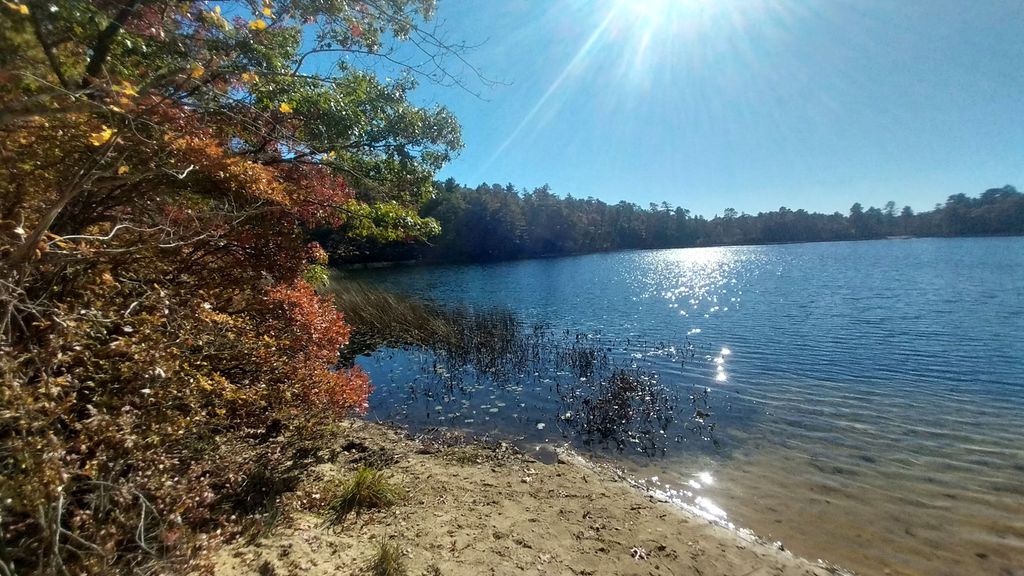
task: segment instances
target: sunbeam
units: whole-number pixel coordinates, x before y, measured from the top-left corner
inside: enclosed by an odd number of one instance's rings
[[[610,10],[597,28],[591,34],[557,78],[537,102],[524,117],[513,131],[502,143],[484,165],[484,169],[490,166],[508,147],[529,124],[544,107],[553,94],[560,89],[570,75],[584,64],[587,57],[595,47],[616,15],[616,10]]]

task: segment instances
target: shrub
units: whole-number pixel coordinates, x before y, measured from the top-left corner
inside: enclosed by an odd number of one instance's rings
[[[395,236],[432,228],[413,213],[413,205],[439,165],[460,144],[457,125],[445,109],[419,109],[405,100],[409,82],[386,83],[348,66],[332,77],[304,73],[302,28],[314,22],[345,49],[376,49],[391,29],[414,35],[416,20],[432,13],[428,2],[394,0],[387,9],[307,0],[233,4],[231,21],[206,2],[170,0],[56,1],[46,4],[14,1],[0,7],[0,565],[0,573],[102,574],[157,571],[156,565],[190,571],[210,546],[238,532],[237,494],[248,491],[246,470],[226,465],[219,447],[229,434],[261,439],[301,422],[364,410],[370,386],[364,373],[338,366],[338,352],[350,335],[342,315],[309,284],[323,280],[324,251],[306,242],[309,229],[338,226]],[[350,222],[354,216],[383,212],[393,216],[369,227]],[[384,191],[408,205],[379,207],[371,199]]]

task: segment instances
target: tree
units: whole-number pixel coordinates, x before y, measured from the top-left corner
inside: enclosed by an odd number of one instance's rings
[[[407,98],[420,75],[458,82],[435,69],[400,66],[405,72],[389,82],[342,60],[332,68],[311,64],[317,57],[337,52],[399,61],[387,42],[408,40],[438,63],[460,55],[419,25],[434,15],[432,0],[207,2],[175,0],[29,0],[0,6],[0,359],[0,483],[3,562],[17,572],[96,573],[141,570],[150,559],[187,562],[201,546],[197,531],[226,534],[232,491],[240,489],[246,471],[216,466],[213,439],[226,429],[257,436],[320,416],[364,410],[370,386],[364,373],[336,363],[350,331],[330,299],[314,291],[326,281],[327,254],[305,234],[316,228],[341,228],[349,240],[421,238],[437,232],[437,223],[415,214],[437,168],[462,146],[458,124],[446,109],[415,107]]]

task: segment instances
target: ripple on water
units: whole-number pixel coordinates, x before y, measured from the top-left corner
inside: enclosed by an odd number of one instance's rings
[[[709,388],[720,447],[684,434],[661,458],[652,460],[598,450],[641,478],[656,477],[671,490],[692,492],[686,504],[701,509],[697,497],[705,498],[730,521],[777,540],[801,555],[826,558],[866,573],[967,574],[1024,573],[1024,449],[1019,438],[1024,422],[1024,238],[923,240],[628,252],[500,265],[409,269],[378,272],[362,277],[406,292],[479,307],[508,306],[530,321],[631,342],[664,342],[676,349],[675,356],[642,355],[664,384],[680,391]],[[558,376],[540,373],[537,385],[502,388],[497,399],[517,409],[481,414],[478,400],[456,411],[443,402],[448,424],[540,443],[562,441],[564,408],[557,401]],[[373,375],[377,390],[372,401],[374,413],[415,420],[438,404],[429,398],[408,402],[406,374],[383,362]],[[713,484],[697,479],[701,472],[710,473]]]

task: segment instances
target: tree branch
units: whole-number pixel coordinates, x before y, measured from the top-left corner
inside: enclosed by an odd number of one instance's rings
[[[72,88],[69,81],[62,71],[59,60],[53,47],[47,39],[46,34],[43,29],[42,23],[35,9],[30,14],[34,32],[36,38],[42,48],[51,68],[61,85],[66,90],[71,90]]]
[[[114,40],[139,3],[139,0],[129,0],[121,9],[113,20],[101,31],[92,49],[92,56],[87,65],[81,83],[83,89],[90,86],[93,78],[98,77],[110,53]]]

